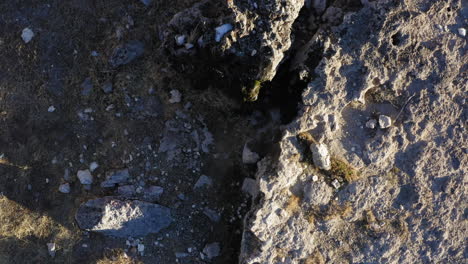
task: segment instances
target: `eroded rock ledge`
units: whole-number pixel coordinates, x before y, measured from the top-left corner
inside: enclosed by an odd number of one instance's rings
[[[260,190],[250,214],[246,218],[240,263],[462,263],[464,258],[464,241],[467,227],[462,209],[466,195],[467,140],[464,133],[466,122],[466,38],[456,31],[466,20],[466,10],[459,1],[378,1],[367,3],[357,12],[345,14],[343,23],[328,30],[320,30],[309,42],[319,43],[323,48],[323,57],[313,72],[315,76],[303,93],[302,100],[303,106],[296,120],[284,127],[279,156],[266,157],[258,163],[257,182]],[[332,173],[314,167],[309,149],[297,136],[304,131],[317,141],[328,146],[332,158],[339,162],[332,166]],[[356,177],[346,177],[347,170],[357,171]],[[379,126],[379,116],[384,116],[385,122]],[[307,67],[307,58],[301,59]]]

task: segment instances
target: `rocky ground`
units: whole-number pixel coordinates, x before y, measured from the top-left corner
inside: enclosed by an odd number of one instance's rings
[[[0,3],[0,138],[0,263],[413,263],[465,263],[467,155],[466,122],[467,73],[466,34],[468,10],[462,1],[335,0],[205,1],[186,0],[166,1],[7,1]]]

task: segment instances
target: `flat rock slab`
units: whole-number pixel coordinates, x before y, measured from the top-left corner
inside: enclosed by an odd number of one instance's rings
[[[162,229],[167,227],[171,224],[172,220],[170,209],[157,204],[150,203],[137,200],[123,200],[116,197],[105,197],[87,201],[80,206],[75,217],[80,228],[83,229],[117,237],[139,237],[158,232]]]

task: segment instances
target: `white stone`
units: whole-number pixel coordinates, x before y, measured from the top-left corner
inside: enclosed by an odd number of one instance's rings
[[[458,31],[459,35],[463,36],[464,38],[466,35],[466,29],[464,28],[458,28]]]
[[[321,169],[328,170],[331,168],[330,156],[328,150],[327,146],[325,144],[321,143],[322,144],[311,144],[310,147],[311,150],[313,155],[313,161],[315,165],[316,166]]]
[[[48,108],[48,112],[54,112],[56,109],[53,105]]]
[[[92,172],[96,170],[99,166],[97,162],[92,162],[89,167],[90,171]]]
[[[181,94],[177,89],[176,91],[175,89],[170,91],[171,97],[169,100],[170,103],[177,103],[181,102]]]
[[[47,243],[48,252],[51,257],[54,257],[56,252],[56,244],[54,243]]]
[[[367,128],[374,129],[376,127],[377,123],[378,122],[374,119],[370,119],[372,120],[367,121],[365,125],[366,125]]]
[[[88,185],[92,184],[93,180],[93,176],[92,176],[90,171],[88,170],[80,170],[77,172],[77,176],[79,179],[80,183],[84,185]]]
[[[216,32],[215,39],[216,42],[220,42],[223,36],[234,28],[232,26],[231,24],[224,24],[220,26],[215,28],[215,34]]]
[[[138,244],[137,246],[138,252],[143,252],[145,248],[146,247],[142,244]]]
[[[390,127],[392,125],[392,121],[390,117],[385,115],[380,115],[379,118],[379,125],[381,129],[382,127],[382,129]]]
[[[317,175],[313,175],[312,177],[312,181],[315,182],[317,182],[319,177]]]
[[[336,179],[332,181],[332,184],[335,189],[341,188],[339,187],[341,186],[340,182]]]
[[[30,28],[24,28],[21,35],[22,38],[25,43],[29,43],[31,41],[35,34],[34,33]]]
[[[65,194],[70,192],[70,187],[69,183],[64,183],[60,185],[59,188],[59,192],[64,193],[65,193]]]
[[[184,45],[186,40],[186,36],[184,35],[177,35],[175,38],[176,43],[178,46],[182,46]]]
[[[255,164],[259,159],[260,158],[258,154],[252,151],[248,148],[247,144],[245,144],[243,150],[242,156],[242,160],[244,164]]]
[[[187,48],[188,50],[193,48],[195,46],[191,43],[186,43],[185,46],[186,50]]]

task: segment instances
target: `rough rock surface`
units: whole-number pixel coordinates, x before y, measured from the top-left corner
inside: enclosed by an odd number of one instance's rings
[[[0,2],[0,121],[0,263],[174,263],[189,264],[350,263],[464,263],[466,256],[466,119],[467,75],[466,34],[468,10],[463,0],[160,0],[154,1],[28,0]],[[310,143],[326,145],[328,154],[315,157]]]
[[[87,201],[87,202],[81,205],[76,214],[76,219],[79,226],[83,229],[117,237],[135,237],[144,236],[152,233],[156,233],[170,225],[172,221],[170,209],[159,205],[136,200],[130,201],[121,200],[114,197],[105,197]]]
[[[275,0],[273,1],[260,1],[256,2],[244,1],[228,1],[229,8],[232,10],[236,28],[231,35],[232,39],[226,41],[226,48],[230,49],[243,55],[249,55],[255,58],[258,69],[255,71],[256,75],[254,80],[263,81],[268,81],[272,80],[276,73],[278,67],[284,57],[284,53],[291,47],[291,40],[290,38],[292,26],[304,4],[304,0],[290,1],[285,1]]]
[[[461,1],[375,1],[367,4],[357,12],[345,14],[342,24],[318,32],[311,41],[323,47],[323,56],[317,67],[313,68],[315,76],[302,94],[303,105],[296,120],[284,128],[279,155],[260,160],[257,175],[262,199],[255,204],[246,220],[240,263],[463,263],[465,258],[466,216],[461,208],[466,200],[467,165],[466,135],[466,64],[467,58],[466,39],[457,34],[457,28],[467,17]],[[346,161],[360,172],[360,178],[345,183],[332,193],[330,199],[324,197],[331,192],[330,187],[323,190],[309,185],[301,192],[301,187],[315,173],[326,179],[327,185],[332,186],[332,176],[314,168],[306,149],[299,144],[297,134],[306,131],[323,140],[330,148],[331,155]],[[376,118],[380,114],[392,117],[393,124],[390,128],[373,130],[365,126],[367,121]],[[448,30],[439,30],[437,25],[448,25]]]

